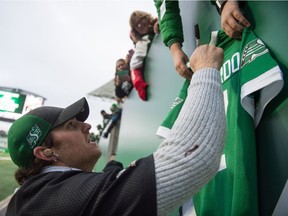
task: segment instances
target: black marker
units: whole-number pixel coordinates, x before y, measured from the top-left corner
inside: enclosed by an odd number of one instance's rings
[[[200,33],[198,24],[194,25],[195,40],[196,42],[196,48],[200,46]],[[186,64],[187,68],[192,72],[192,69],[190,67],[190,63],[189,60]]]
[[[195,36],[196,40],[196,47],[199,47],[200,45],[200,33],[198,24],[197,23],[194,27]]]

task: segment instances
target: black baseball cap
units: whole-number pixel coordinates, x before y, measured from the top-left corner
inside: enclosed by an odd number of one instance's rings
[[[10,128],[8,132],[8,148],[10,156],[12,160],[17,166],[22,167],[28,167],[34,158],[33,151],[35,147],[42,145],[43,142],[48,133],[53,129],[58,126],[75,117],[79,121],[83,122],[88,118],[89,114],[89,106],[86,99],[84,97],[69,106],[65,108],[54,107],[50,106],[45,106],[34,109],[30,111],[15,121]]]

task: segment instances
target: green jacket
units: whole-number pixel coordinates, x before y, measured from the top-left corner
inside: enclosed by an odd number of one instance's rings
[[[157,10],[158,17],[159,23],[162,39],[165,45],[170,48],[171,45],[176,42],[180,43],[181,44],[181,46],[184,41],[182,22],[180,14],[179,3],[177,0],[165,0],[163,4],[163,0],[154,0],[154,4]],[[211,4],[215,5],[216,7],[216,4],[214,0],[210,0]],[[240,6],[242,5],[241,3]]]
[[[170,47],[173,43],[178,42],[182,45],[184,41],[183,31],[181,18],[180,13],[179,5],[178,1],[164,1],[165,5],[161,6],[163,2],[160,0],[154,0],[154,3],[156,7],[158,16],[160,30],[161,32],[162,39],[164,43],[167,47]]]

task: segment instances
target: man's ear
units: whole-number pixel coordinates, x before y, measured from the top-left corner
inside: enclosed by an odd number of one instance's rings
[[[46,161],[54,161],[55,159],[55,158],[50,156],[52,156],[52,152],[51,154],[48,154],[46,153],[50,151],[51,153],[51,149],[48,148],[43,146],[37,146],[34,150],[33,152],[35,157]]]

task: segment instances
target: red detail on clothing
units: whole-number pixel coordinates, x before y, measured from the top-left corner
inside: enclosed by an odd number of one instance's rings
[[[143,68],[138,68],[136,69],[132,69],[131,72],[132,84],[133,82],[134,87],[137,91],[140,98],[144,101],[148,100],[147,99],[147,90],[148,84],[144,81],[143,72]]]

